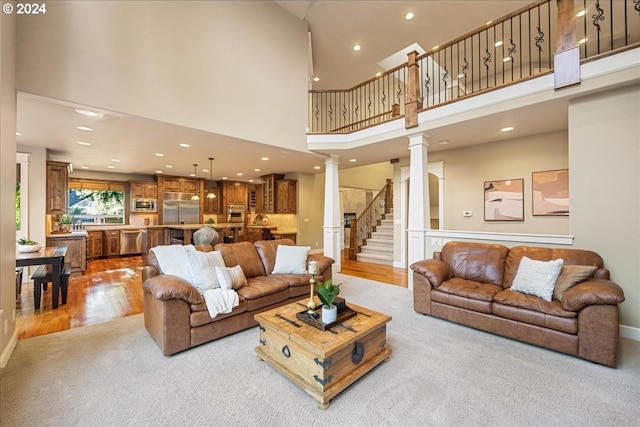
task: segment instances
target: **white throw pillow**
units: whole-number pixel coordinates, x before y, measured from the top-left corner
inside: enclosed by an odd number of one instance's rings
[[[188,246],[178,245],[162,245],[150,249],[150,251],[154,253],[160,269],[163,274],[174,275],[179,277],[191,283],[193,282],[192,270],[190,266],[188,255]]]
[[[308,254],[311,248],[307,246],[300,246],[278,245],[276,252],[275,266],[271,274],[304,274],[307,272],[306,267],[306,262]]]
[[[214,289],[220,287],[217,275],[215,269],[216,266],[223,267],[225,266],[224,261],[220,252],[216,251],[205,252],[196,250],[187,249],[187,254],[192,276],[192,284],[199,290],[200,294],[209,289]]]
[[[219,284],[222,289],[238,289],[243,286],[248,285],[242,268],[238,265],[234,267],[220,267],[216,266],[215,269]]]
[[[512,285],[511,290],[537,296],[547,301],[551,301],[552,299],[555,284],[560,274],[563,263],[563,259],[558,259],[550,261],[543,261],[533,260],[525,256],[521,260]]]

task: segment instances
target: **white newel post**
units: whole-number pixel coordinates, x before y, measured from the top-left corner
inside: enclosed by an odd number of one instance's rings
[[[323,243],[324,251],[324,255],[334,259],[333,272],[341,272],[341,248],[342,244],[341,237],[341,233],[342,229],[340,215],[339,180],[338,170],[339,156],[335,155],[331,155],[331,157],[325,160],[325,168],[326,172],[325,183],[324,228],[324,239]]]
[[[408,249],[407,258],[408,266],[417,261],[427,258],[426,253],[426,230],[430,228],[430,211],[428,173],[427,152],[427,141],[428,135],[422,133],[409,136],[410,161],[409,184],[409,204],[407,238]],[[409,289],[413,289],[413,275],[410,269],[408,283]]]

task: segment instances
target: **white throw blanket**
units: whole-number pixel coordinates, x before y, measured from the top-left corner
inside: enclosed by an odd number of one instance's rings
[[[239,300],[238,295],[233,289],[225,289],[218,288],[214,289],[209,289],[203,292],[202,295],[205,300],[211,318],[215,318],[219,313],[225,314],[231,312],[233,308],[239,305]]]

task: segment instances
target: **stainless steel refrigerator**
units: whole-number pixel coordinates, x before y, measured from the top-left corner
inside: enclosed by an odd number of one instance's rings
[[[163,198],[162,202],[163,206],[163,225],[182,224],[198,224],[200,221],[200,202],[191,200],[192,194],[188,193],[163,193]]]

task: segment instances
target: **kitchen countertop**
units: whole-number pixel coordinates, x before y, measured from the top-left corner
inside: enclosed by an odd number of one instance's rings
[[[204,226],[209,226],[215,229],[234,228],[240,228],[244,227],[244,223],[216,223],[212,224],[183,224],[161,225],[150,225],[145,228],[166,228],[187,230],[198,229]]]
[[[86,237],[88,234],[86,230],[74,230],[74,231],[66,233],[56,233],[48,234],[47,233],[46,238],[55,238],[82,237]]]

